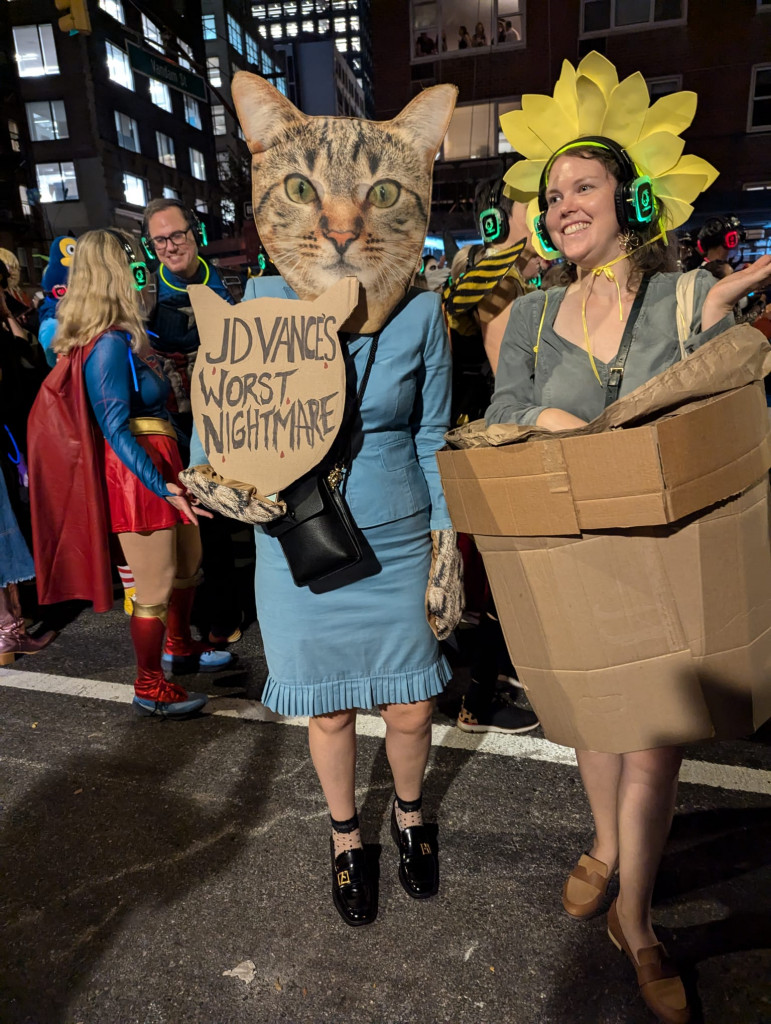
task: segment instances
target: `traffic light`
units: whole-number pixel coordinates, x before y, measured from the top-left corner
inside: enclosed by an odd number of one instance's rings
[[[87,6],[87,0],[54,0],[57,10],[68,12],[58,19],[59,29],[72,35],[79,33],[91,34],[91,26]]]

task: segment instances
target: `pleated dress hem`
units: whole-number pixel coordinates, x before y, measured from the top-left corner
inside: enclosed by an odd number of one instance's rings
[[[384,704],[404,704],[431,698],[442,692],[452,677],[452,672],[444,656],[440,655],[434,663],[428,666],[395,674],[366,676],[300,685],[296,683],[283,683],[270,674],[262,696],[263,705],[278,714],[293,717],[318,715],[356,708],[371,709]]]

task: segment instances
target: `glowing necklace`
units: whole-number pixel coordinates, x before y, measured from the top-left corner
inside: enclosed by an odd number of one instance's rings
[[[171,289],[180,292],[187,292],[187,286],[181,288],[174,285],[164,276],[164,265],[161,263],[160,270],[160,276],[162,281]],[[200,255],[196,258],[205,267],[205,276],[201,284],[205,286],[208,282],[210,278],[210,267]]]

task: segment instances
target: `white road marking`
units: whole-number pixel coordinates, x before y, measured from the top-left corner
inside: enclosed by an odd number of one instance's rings
[[[576,766],[575,751],[534,736],[492,733],[484,734],[466,733],[450,725],[433,725],[432,730],[432,745],[436,746]],[[132,688],[128,685],[6,668],[0,670],[0,686],[129,704],[133,696]],[[771,795],[771,771],[702,761],[685,760],[683,764],[680,777],[682,782],[754,794]],[[290,718],[278,715],[256,702],[226,696],[210,698],[206,712],[215,715],[259,722],[303,727],[307,725],[307,717]],[[357,734],[382,739],[385,735],[385,724],[378,714],[360,714],[357,719]]]

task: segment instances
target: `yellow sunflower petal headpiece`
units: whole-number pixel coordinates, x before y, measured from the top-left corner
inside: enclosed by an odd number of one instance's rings
[[[504,114],[500,119],[502,130],[515,150],[526,157],[510,168],[505,177],[507,195],[520,201],[529,201],[528,220],[531,230],[539,214],[538,193],[542,173],[557,150],[583,137],[598,136],[611,139],[625,150],[640,174],[649,176],[658,205],[660,227],[665,232],[684,223],[693,211],[692,203],[716,178],[719,172],[706,161],[693,155],[683,155],[684,142],[679,136],[691,123],[696,112],[697,96],[694,92],[684,91],[662,97],[651,106],[649,92],[643,76],[637,72],[620,82],[614,65],[596,51],[583,58],[575,69],[566,59],[552,96],[535,94],[523,95],[521,109]],[[533,234],[533,246],[544,256],[548,255]]]

